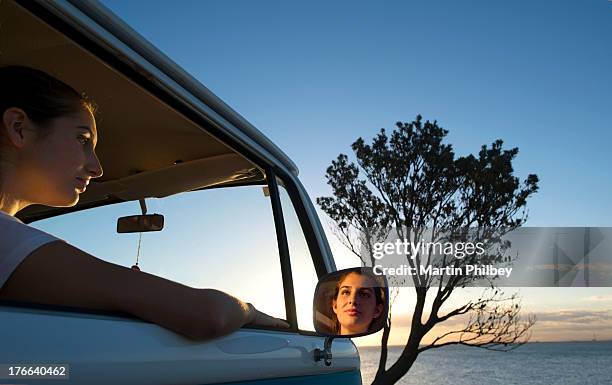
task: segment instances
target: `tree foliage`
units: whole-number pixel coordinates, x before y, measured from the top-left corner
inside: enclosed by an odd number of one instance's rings
[[[527,218],[526,206],[528,198],[538,190],[538,177],[532,173],[522,182],[515,176],[512,163],[518,153],[518,148],[504,149],[502,140],[497,140],[489,146],[483,145],[477,155],[470,155],[456,158],[452,146],[444,142],[448,132],[435,122],[423,121],[420,115],[410,123],[397,122],[395,129],[389,134],[382,128],[369,145],[360,137],[351,145],[357,163],[350,162],[348,155],[340,154],[327,169],[326,177],[334,196],[317,198],[317,202],[334,223],[339,238],[366,265],[374,265],[373,244],[385,240],[392,230],[401,239],[420,239],[425,228],[431,229],[430,235],[433,239],[460,229],[472,229],[481,238],[500,240],[505,233],[521,226]],[[411,329],[403,351],[397,361],[387,369],[387,344],[391,327],[390,316],[383,333],[381,355],[375,384],[393,384],[409,370],[420,352],[453,343],[497,350],[511,349],[525,342],[529,336],[528,331],[535,321],[532,316],[523,321],[520,316],[520,302],[517,295],[507,296],[490,280],[490,288],[483,293],[480,298],[444,312],[441,310],[455,289],[465,287],[478,277],[464,275],[450,276],[436,280],[429,274],[413,275],[416,303],[412,312]],[[435,336],[430,344],[421,345],[423,337],[436,326],[458,316],[467,317],[465,327]],[[441,266],[459,266],[475,262],[472,258],[438,261]],[[417,255],[415,259],[407,258],[407,262],[412,266],[420,264],[423,257],[430,261],[431,255]],[[430,309],[425,309],[427,295],[434,295]],[[490,253],[490,261],[499,261],[500,254]],[[499,243],[500,250],[509,245]]]

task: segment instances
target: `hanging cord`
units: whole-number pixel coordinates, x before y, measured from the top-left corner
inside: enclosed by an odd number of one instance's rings
[[[140,269],[138,265],[139,263],[139,256],[141,247],[142,233],[141,231],[139,234],[139,238],[137,251],[136,260],[136,264],[131,267],[134,270],[140,271]]]
[[[139,256],[141,247],[142,233],[143,232],[139,232],[139,238],[137,251],[136,260],[136,264],[132,266],[132,270],[140,271],[140,269],[138,265],[139,263]],[[147,210],[146,203],[144,198],[140,199],[139,200],[140,207],[142,212],[143,220],[146,220],[146,216]],[[140,219],[139,221],[139,225],[140,223]]]

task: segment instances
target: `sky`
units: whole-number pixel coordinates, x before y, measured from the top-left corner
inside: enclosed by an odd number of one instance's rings
[[[350,153],[350,144],[360,136],[368,141],[382,128],[392,129],[396,121],[412,121],[418,113],[449,130],[448,139],[458,155],[467,155],[501,137],[508,148],[520,148],[514,164],[516,175],[523,178],[532,172],[540,177],[540,190],[529,202],[529,226],[612,226],[612,181],[609,156],[612,137],[612,2],[604,0],[572,1],[333,1],[310,1],[306,2],[226,0],[186,1],[131,1],[105,0],[104,4],[282,148],[299,167],[301,179],[312,199],[331,194],[324,177],[325,169],[339,153]],[[525,310],[539,317],[531,339],[542,340],[605,339],[612,339],[612,288],[567,288],[563,289],[520,289]],[[407,335],[409,312],[398,310],[391,344],[401,344]],[[355,265],[356,260],[328,233],[338,267]],[[410,292],[403,289],[395,309],[408,309],[413,299]],[[379,335],[358,339],[357,344],[375,344]],[[474,293],[460,293],[457,304]]]

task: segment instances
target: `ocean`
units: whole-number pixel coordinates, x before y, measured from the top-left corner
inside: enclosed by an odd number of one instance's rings
[[[547,342],[529,343],[509,352],[497,352],[461,346],[452,346],[430,350],[421,354],[411,369],[397,384],[404,385],[441,385],[445,384],[462,385],[486,384],[491,385],[508,385],[512,384],[523,385],[612,385],[612,341],[605,342]],[[378,368],[379,347],[359,347],[363,385],[370,385]],[[402,347],[390,347],[388,363],[393,363],[401,352]]]

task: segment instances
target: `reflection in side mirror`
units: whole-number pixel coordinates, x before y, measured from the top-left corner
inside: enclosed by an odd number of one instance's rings
[[[319,281],[315,291],[313,309],[313,318],[316,331],[324,335],[336,337],[356,337],[375,333],[383,328],[387,320],[389,304],[388,285],[384,275],[375,275],[371,267],[362,267],[342,270],[328,274]]]
[[[117,233],[127,233],[142,232],[159,231],[163,229],[164,225],[164,219],[163,215],[155,214],[150,215],[138,215],[122,217],[117,220]]]

